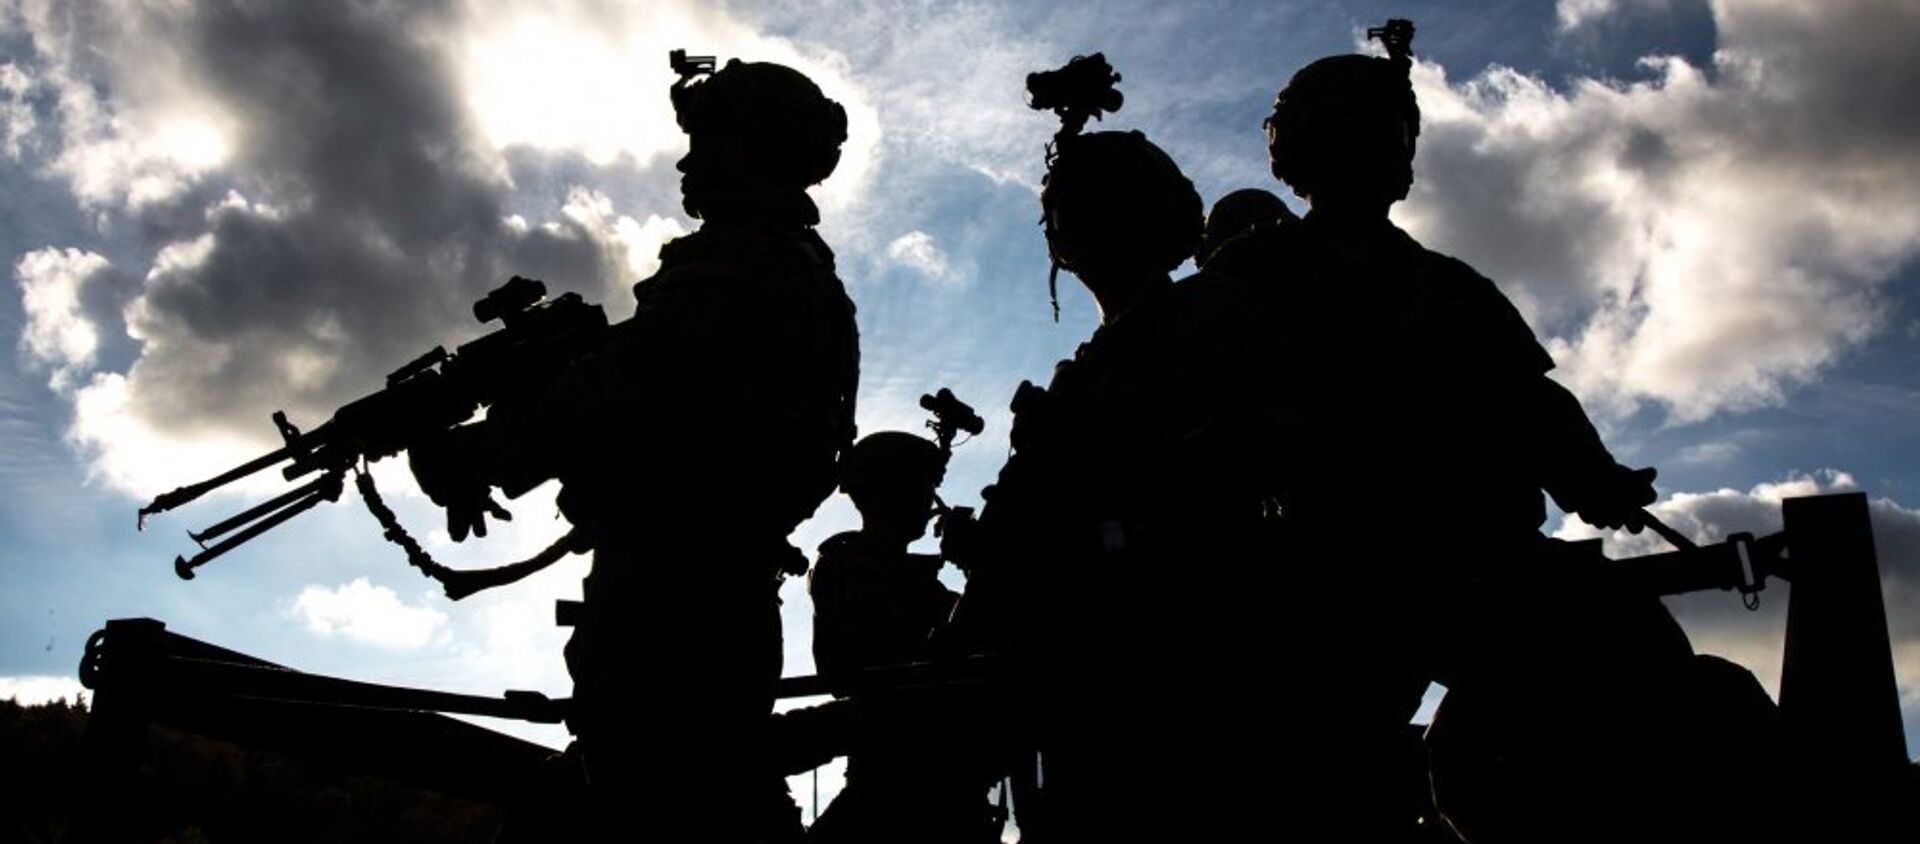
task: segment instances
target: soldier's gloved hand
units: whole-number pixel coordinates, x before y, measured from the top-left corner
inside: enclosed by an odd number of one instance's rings
[[[1657,493],[1652,485],[1658,471],[1652,467],[1633,469],[1616,464],[1596,482],[1575,512],[1584,521],[1593,526],[1605,529],[1627,528],[1630,532],[1639,533],[1643,526],[1639,516],[1643,508],[1657,500]]]
[[[489,490],[483,489],[476,495],[461,500],[457,503],[446,505],[449,533],[454,542],[463,541],[470,531],[475,537],[485,537],[487,533],[486,517],[490,515],[501,521],[510,521],[512,517],[510,512],[493,499]]]
[[[409,463],[417,482],[433,502],[447,511],[448,531],[454,542],[462,541],[470,534],[483,538],[487,534],[486,517],[490,515],[503,521],[511,520],[511,514],[492,498],[490,484],[485,480],[482,468],[484,456],[481,439],[475,426],[463,426],[449,431],[444,435],[416,445],[409,450]]]

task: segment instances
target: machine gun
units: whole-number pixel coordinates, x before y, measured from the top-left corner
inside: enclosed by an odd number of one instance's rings
[[[305,484],[189,535],[202,549],[192,557],[175,557],[174,570],[183,579],[192,579],[197,568],[322,502],[338,500],[347,471],[356,471],[358,489],[393,541],[407,548],[410,562],[448,585],[449,596],[458,598],[471,591],[465,583],[460,596],[448,578],[460,574],[434,563],[400,527],[381,501],[364,466],[439,436],[473,416],[478,409],[536,394],[577,357],[603,344],[609,326],[603,307],[586,303],[576,292],[547,299],[543,281],[516,276],[475,303],[473,316],[483,324],[499,321],[501,328],[448,352],[439,346],[388,375],[385,388],[339,408],[328,421],[303,433],[279,410],[271,417],[284,442],[283,446],[211,478],[166,492],[138,511],[141,528],[151,515],[169,511],[230,483],[285,462],[282,476],[289,481],[318,475]],[[578,547],[570,534],[560,545]]]

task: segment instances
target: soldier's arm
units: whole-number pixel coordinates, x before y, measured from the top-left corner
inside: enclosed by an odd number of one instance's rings
[[[1577,514],[1590,524],[1607,528],[1635,525],[1634,513],[1655,499],[1653,468],[1634,470],[1616,462],[1575,395],[1546,375],[1555,365],[1517,309],[1492,282],[1455,259],[1442,257],[1441,275],[1466,279],[1452,303],[1462,311],[1443,315],[1470,326],[1464,338],[1473,346],[1470,359],[1492,377],[1504,379],[1514,393],[1513,411],[1521,415],[1531,435],[1526,445],[1541,484],[1563,511]]]
[[[1563,511],[1576,514],[1591,525],[1605,528],[1632,527],[1637,531],[1636,511],[1657,499],[1652,483],[1656,473],[1652,468],[1632,469],[1619,463],[1607,449],[1576,397],[1566,388],[1543,375],[1535,379],[1531,394],[1534,425],[1543,435],[1537,438],[1542,485]]]
[[[436,438],[413,446],[408,455],[414,478],[433,502],[447,511],[449,535],[457,542],[469,535],[487,536],[486,516],[507,520],[508,512],[492,501],[491,490],[498,486],[510,499],[562,474],[573,449],[589,447],[591,420],[601,415],[597,406],[601,394],[590,372],[596,353],[568,367],[552,385],[490,406],[484,419],[453,428]]]

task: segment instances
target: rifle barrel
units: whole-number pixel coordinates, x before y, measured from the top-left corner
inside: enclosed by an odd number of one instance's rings
[[[138,527],[142,529],[147,516],[168,511],[191,501],[212,490],[262,470],[289,458],[294,453],[294,446],[289,444],[204,481],[180,487],[156,497],[149,504],[138,511]]]

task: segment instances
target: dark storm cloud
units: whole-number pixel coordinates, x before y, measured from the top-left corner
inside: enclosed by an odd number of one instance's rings
[[[153,201],[124,201],[105,210],[138,226],[157,248],[144,287],[126,312],[126,327],[145,347],[127,375],[128,411],[153,426],[182,433],[211,426],[261,435],[266,412],[284,406],[295,418],[317,423],[334,406],[379,386],[381,375],[438,342],[462,340],[481,331],[467,315],[470,302],[514,273],[540,276],[598,299],[621,280],[627,260],[602,218],[565,214],[550,225],[511,224],[507,166],[477,134],[438,40],[450,26],[446,4],[206,2],[191,7],[129,10],[124,18],[79,13],[59,21],[73,30],[38,42],[49,65],[67,64],[72,75],[104,92],[98,107],[131,111],[168,98],[191,100],[231,121],[230,154],[218,168]],[[79,127],[69,120],[67,144],[79,149]],[[155,92],[156,72],[173,90]]]

